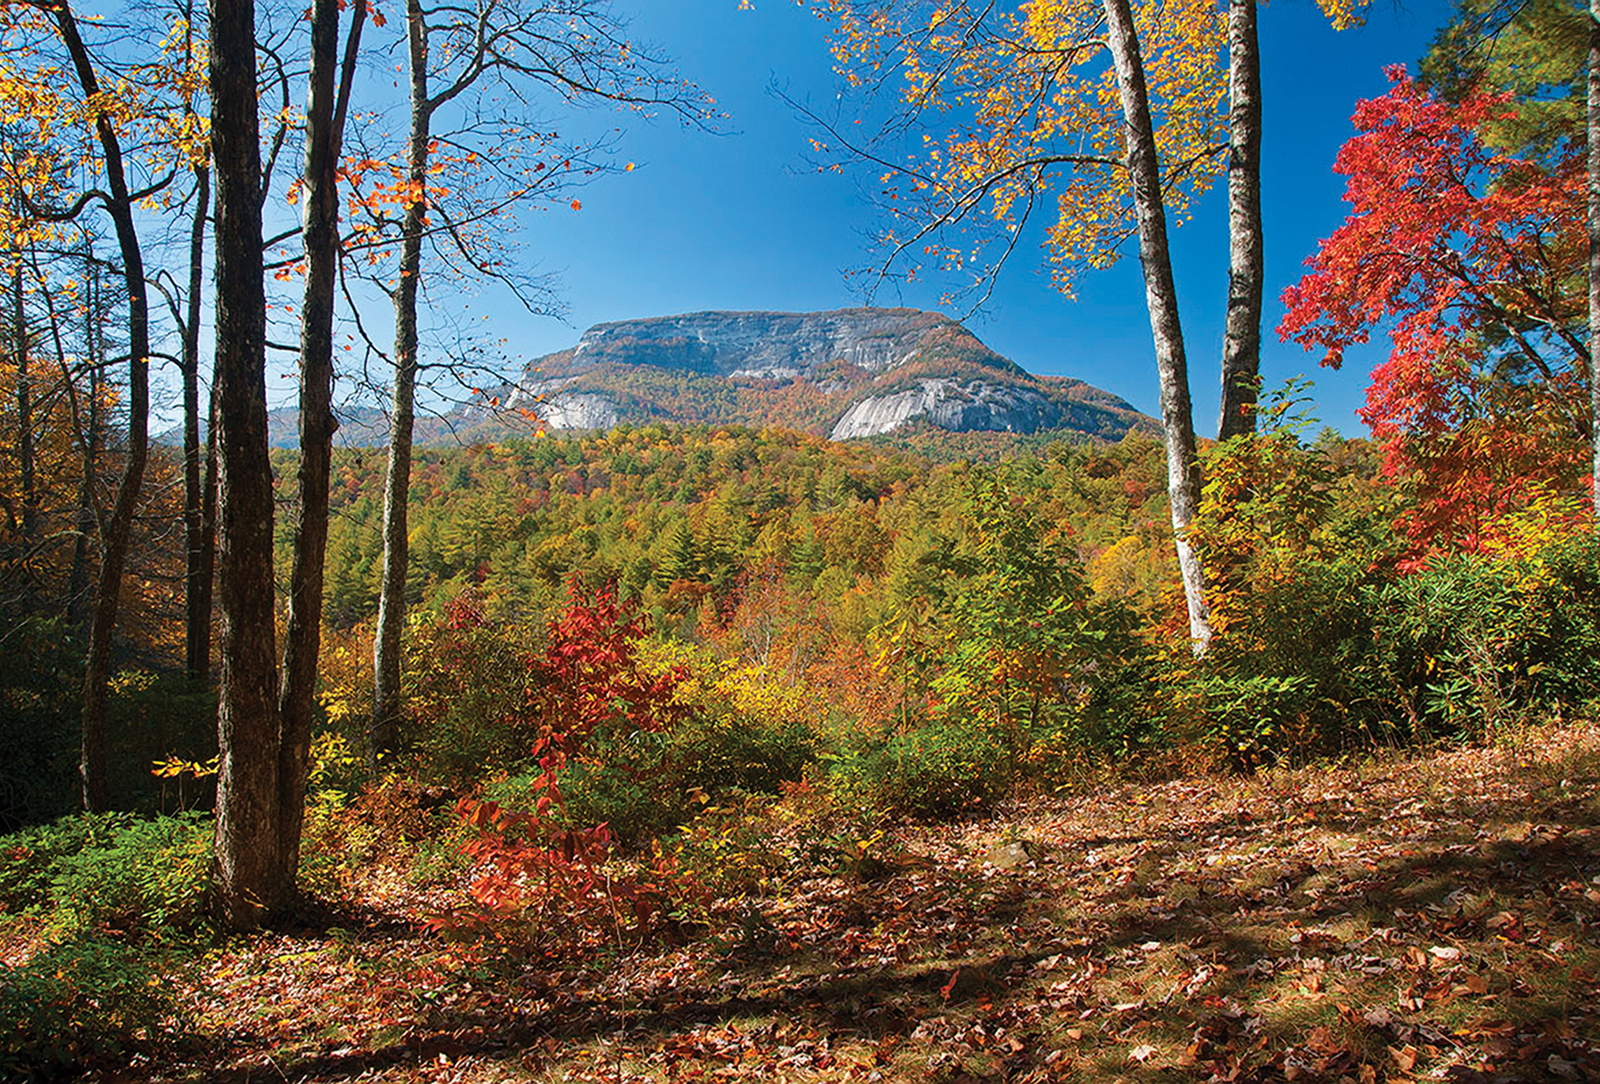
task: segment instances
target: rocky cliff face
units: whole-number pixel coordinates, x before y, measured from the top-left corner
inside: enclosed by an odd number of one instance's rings
[[[808,376],[820,366],[839,363],[879,374],[915,358],[924,338],[934,330],[967,334],[960,326],[937,314],[905,309],[849,309],[818,313],[712,312],[601,324],[587,331],[573,348],[534,362],[546,372],[586,372],[608,362],[648,365],[736,378],[785,381]]]
[[[533,409],[551,429],[607,429],[621,422],[671,421],[685,423],[781,425],[845,439],[883,434],[919,421],[950,431],[996,430],[1027,433],[1060,428],[1112,439],[1150,421],[1125,402],[1081,381],[1033,376],[988,348],[963,326],[939,314],[910,309],[857,309],[815,313],[713,312],[600,324],[588,330],[574,347],[533,361],[519,384],[501,390],[500,399],[515,408]]]
[[[1076,379],[1035,376],[991,350],[962,325],[939,314],[910,309],[854,309],[814,313],[710,312],[600,324],[586,331],[574,347],[534,360],[517,383],[484,390],[471,404],[440,414],[418,414],[416,443],[497,439],[530,432],[535,423],[548,430],[606,430],[624,423],[778,426],[842,440],[875,436],[918,425],[953,432],[1074,432],[1115,441],[1133,428],[1155,429],[1155,422],[1119,398]],[[342,413],[337,442],[344,446],[378,446],[387,441],[387,418],[382,410],[357,406]],[[292,408],[269,412],[272,445],[295,446],[299,414]],[[155,439],[175,443],[182,437],[176,430]]]
[[[917,418],[925,418],[938,428],[957,432],[983,430],[1026,432],[1061,427],[1064,411],[1042,394],[1027,388],[1003,386],[981,381],[964,382],[946,378],[924,378],[912,389],[858,400],[848,408],[829,434],[832,439],[839,440],[885,434]]]

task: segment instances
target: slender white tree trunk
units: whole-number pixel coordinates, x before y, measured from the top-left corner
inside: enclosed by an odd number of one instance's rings
[[[1195,653],[1204,654],[1212,637],[1203,570],[1186,534],[1199,506],[1201,475],[1194,430],[1185,352],[1169,249],[1159,162],[1136,29],[1129,0],[1103,0],[1126,132],[1127,154],[1140,241],[1140,254],[1160,383],[1161,418],[1166,450],[1171,514]]]

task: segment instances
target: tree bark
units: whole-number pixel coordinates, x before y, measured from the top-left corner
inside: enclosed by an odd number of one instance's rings
[[[209,73],[212,107],[211,138],[216,187],[216,365],[220,500],[219,592],[223,616],[218,722],[220,757],[218,780],[214,888],[219,919],[227,929],[251,928],[276,910],[287,896],[280,856],[279,737],[273,598],[273,491],[266,430],[265,373],[265,316],[253,0],[210,0],[211,47]]]
[[[408,562],[407,518],[418,355],[417,305],[423,233],[427,215],[426,186],[432,106],[428,98],[427,59],[427,29],[419,0],[406,0],[411,112],[407,177],[414,194],[404,213],[398,283],[393,297],[395,312],[394,378],[383,524],[384,558],[374,652],[374,703],[369,729],[368,754],[373,766],[397,744],[402,697],[400,686],[402,637],[406,603],[405,591]]]
[[[1221,406],[1218,440],[1254,431],[1259,384],[1264,267],[1264,249],[1260,181],[1262,127],[1259,49],[1257,37],[1257,0],[1229,0],[1230,104],[1230,151],[1228,171],[1230,256],[1229,293],[1223,341]]]
[[[88,391],[87,419],[83,427],[83,457],[72,568],[69,576],[68,621],[76,635],[88,639],[91,612],[88,603],[88,585],[90,573],[90,540],[98,535],[100,524],[98,499],[96,491],[102,435],[101,408],[101,364],[104,356],[101,339],[99,268],[86,246],[84,275],[85,287],[85,307],[84,347],[89,384]]]
[[[354,4],[344,79],[335,98],[340,0],[314,0],[312,15],[312,51],[306,122],[303,237],[308,264],[302,305],[300,427],[299,522],[295,540],[284,656],[279,773],[282,876],[292,884],[298,867],[320,641],[329,504],[329,482],[333,435],[338,426],[332,414],[334,297],[339,256],[339,218],[337,171],[345,112],[365,10],[363,0]]]
[[[21,495],[21,535],[24,560],[28,551],[37,541],[39,510],[39,495],[37,490],[36,461],[32,414],[32,393],[30,367],[30,343],[28,333],[22,263],[20,253],[13,269],[11,351],[17,379],[16,404],[18,419],[18,460]],[[24,564],[24,583],[31,581]]]
[[[129,339],[129,414],[126,456],[116,499],[102,533],[101,566],[93,612],[83,690],[80,765],[84,808],[92,812],[106,809],[105,719],[113,637],[132,524],[140,495],[147,456],[149,323],[145,276],[119,139],[108,117],[102,111],[95,116],[95,130],[102,151],[109,198],[103,201],[115,227],[128,297]],[[71,59],[79,86],[86,98],[93,102],[100,93],[98,79],[69,5],[65,1],[49,9]]]
[[[1212,638],[1204,577],[1197,555],[1185,536],[1197,510],[1201,488],[1201,475],[1192,418],[1186,359],[1170,257],[1158,157],[1136,30],[1129,0],[1104,0],[1108,34],[1126,129],[1127,158],[1140,240],[1140,254],[1160,383],[1162,426],[1166,450],[1171,515],[1195,653],[1204,654]]]
[[[1596,335],[1600,325],[1600,0],[1590,0],[1587,72],[1587,213],[1588,247],[1589,378],[1591,406],[1592,476],[1592,499],[1596,518],[1600,520],[1600,364],[1595,363],[1600,351],[1596,344]]]
[[[204,243],[210,205],[210,166],[195,167],[196,207],[191,225],[186,325],[183,330],[182,376],[184,411],[184,513],[186,544],[185,579],[185,661],[187,676],[198,681],[209,673],[213,565],[204,510],[203,457],[199,423],[199,346]],[[207,447],[210,440],[208,423]]]

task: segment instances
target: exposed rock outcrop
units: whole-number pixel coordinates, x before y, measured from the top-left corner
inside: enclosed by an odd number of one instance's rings
[[[982,381],[963,382],[946,378],[924,378],[912,389],[860,399],[847,409],[830,433],[831,439],[841,440],[887,433],[916,418],[925,418],[938,428],[953,431],[992,430],[1014,432],[1034,432],[1062,425],[1064,411],[1045,396],[1026,388],[1002,386]]]
[[[1062,427],[1112,439],[1148,420],[1122,400],[1077,380],[1033,376],[987,347],[962,325],[941,315],[918,310],[858,308],[816,313],[710,312],[600,324],[586,331],[574,347],[533,361],[521,386],[502,391],[504,400],[536,411],[549,429],[607,428],[620,422],[660,421],[786,425],[845,439],[880,435],[920,420],[944,430],[1034,432]]]
[[[472,404],[438,415],[418,416],[417,442],[497,438],[538,425],[550,430],[606,430],[621,424],[664,423],[787,427],[841,440],[875,436],[918,424],[955,432],[985,431],[1027,433],[1062,430],[1113,440],[1135,427],[1155,428],[1153,421],[1119,398],[1076,379],[1035,376],[990,349],[962,325],[940,314],[911,309],[856,308],[817,313],[709,312],[599,324],[585,332],[574,347],[529,362],[520,381],[477,394]],[[343,417],[339,440],[345,444],[381,444],[386,438],[386,421],[381,411],[358,408]],[[276,411],[275,443],[293,444],[296,414],[292,410]]]

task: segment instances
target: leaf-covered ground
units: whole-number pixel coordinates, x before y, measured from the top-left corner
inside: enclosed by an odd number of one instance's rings
[[[1584,726],[1528,731],[1494,745],[1303,771],[1119,785],[1071,799],[1022,803],[985,823],[906,829],[831,873],[799,871],[777,895],[738,904],[727,927],[668,946],[589,949],[520,963],[447,945],[422,932],[419,919],[445,902],[410,890],[400,872],[367,878],[350,908],[308,921],[306,929],[237,941],[171,973],[190,1037],[88,1080],[346,1081],[680,1080],[859,1081],[1474,1081],[1600,1080],[1600,733]]]

